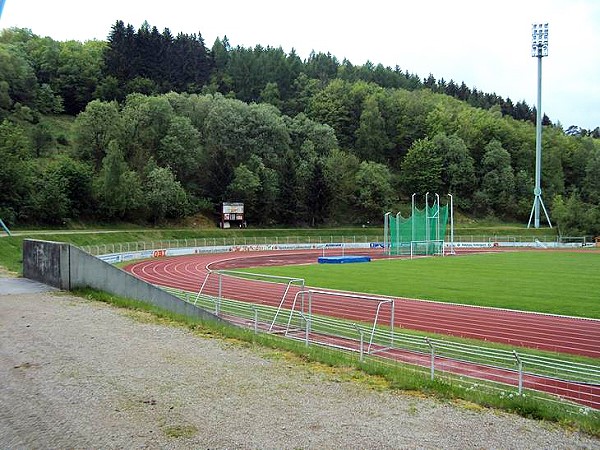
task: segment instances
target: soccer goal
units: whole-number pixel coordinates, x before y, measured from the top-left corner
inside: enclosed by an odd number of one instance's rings
[[[322,290],[310,289],[297,293],[289,313],[285,336],[305,341],[307,346],[311,343],[360,352],[361,358],[365,354],[373,354],[386,351],[394,347],[394,326],[395,304],[393,298],[370,296],[359,294]]]
[[[410,241],[410,257],[412,258],[418,256],[445,256],[444,247],[445,243],[444,240],[432,240],[428,241]]]
[[[304,279],[294,278],[232,270],[215,270],[207,273],[192,303],[213,312],[217,316],[231,320],[235,318],[241,318],[251,321],[258,322],[257,314],[260,317],[261,326],[268,332],[282,332],[286,323],[286,312],[291,307],[295,293],[304,291]]]

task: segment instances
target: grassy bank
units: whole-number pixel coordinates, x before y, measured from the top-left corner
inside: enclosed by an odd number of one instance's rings
[[[383,229],[378,227],[294,228],[273,228],[259,229],[255,228],[239,229],[224,229],[210,228],[178,228],[168,229],[146,228],[105,228],[61,230],[12,230],[13,236],[0,236],[0,266],[14,273],[22,274],[22,240],[27,238],[66,242],[81,246],[114,244],[132,242],[146,242],[183,239],[203,239],[208,238],[234,240],[242,243],[244,239],[263,238],[322,238],[328,240],[344,237],[348,239],[376,237],[382,239]],[[525,238],[555,239],[554,230],[544,229],[527,229],[523,224],[512,224],[474,223],[471,221],[456,225],[455,236],[464,238],[471,237],[519,236]]]
[[[91,290],[84,290],[76,293],[86,298],[109,303],[122,308],[146,313],[142,320],[152,320],[168,326],[184,326],[200,336],[226,339],[231,343],[246,346],[251,346],[265,358],[284,358],[297,365],[309,365],[311,370],[320,371],[337,380],[355,382],[382,389],[410,392],[418,392],[423,395],[472,409],[481,408],[493,408],[517,414],[532,419],[548,421],[571,429],[580,430],[594,436],[600,436],[600,412],[576,406],[536,397],[518,395],[508,388],[501,390],[487,388],[480,382],[476,388],[467,380],[459,378],[450,378],[430,380],[427,372],[417,372],[413,366],[389,365],[376,358],[366,358],[362,363],[356,354],[318,346],[306,347],[302,342],[286,339],[276,335],[263,333],[255,334],[250,330],[176,315],[136,301],[117,297]]]

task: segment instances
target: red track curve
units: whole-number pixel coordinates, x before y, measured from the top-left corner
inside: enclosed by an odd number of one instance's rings
[[[485,340],[513,345],[596,357],[600,357],[600,321],[567,317],[417,300],[402,298],[395,298],[396,315],[393,326]],[[198,292],[210,269],[230,269],[271,265],[299,264],[316,261],[317,252],[313,251],[263,252],[195,255],[147,260],[129,265],[125,270],[150,283],[180,289],[194,293]],[[221,295],[225,298],[272,306],[279,306],[284,288],[282,284],[227,277],[227,282],[221,284]],[[600,405],[600,386],[566,381],[524,374],[523,386],[565,397],[587,406],[598,409]],[[363,302],[347,297],[334,300],[327,296],[322,296],[313,305],[313,313],[367,322],[373,317],[374,311]],[[481,376],[487,379],[503,382],[516,377],[516,372],[447,360],[446,364],[449,371],[458,374]],[[419,365],[426,365],[427,355],[417,356],[400,350],[389,350],[387,357]],[[390,323],[390,312],[384,309],[380,316],[380,323]],[[283,307],[290,309],[294,292],[291,292]],[[207,292],[215,296],[217,287],[213,286],[214,292]]]
[[[427,301],[403,298],[396,298],[395,326],[411,329],[502,343],[517,346],[600,358],[600,320],[559,316]],[[208,271],[208,267],[215,269],[229,269],[270,265],[300,264],[315,261],[317,251],[288,252],[262,252],[227,254],[194,255],[146,260],[125,267],[126,271],[153,284],[197,292]],[[277,306],[281,298],[282,287],[272,283],[239,280],[228,284],[230,292],[223,292],[223,297],[252,302]],[[353,310],[351,301],[345,300],[343,317],[358,320],[365,319],[364,310]],[[325,310],[321,312],[331,316],[340,316],[340,311]]]

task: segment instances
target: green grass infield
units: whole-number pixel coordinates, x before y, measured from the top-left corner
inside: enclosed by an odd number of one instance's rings
[[[408,259],[394,259],[378,260],[367,263],[339,264],[316,264],[300,265],[273,267],[249,268],[247,271],[291,277],[303,278],[308,286],[357,292],[467,304],[590,318],[600,318],[600,254],[592,252],[550,251],[525,251],[455,256]]]

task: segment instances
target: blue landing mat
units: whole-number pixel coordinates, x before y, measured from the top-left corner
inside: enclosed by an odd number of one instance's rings
[[[318,257],[318,264],[340,264],[349,263],[370,262],[371,258],[367,256],[331,256],[327,257]]]

